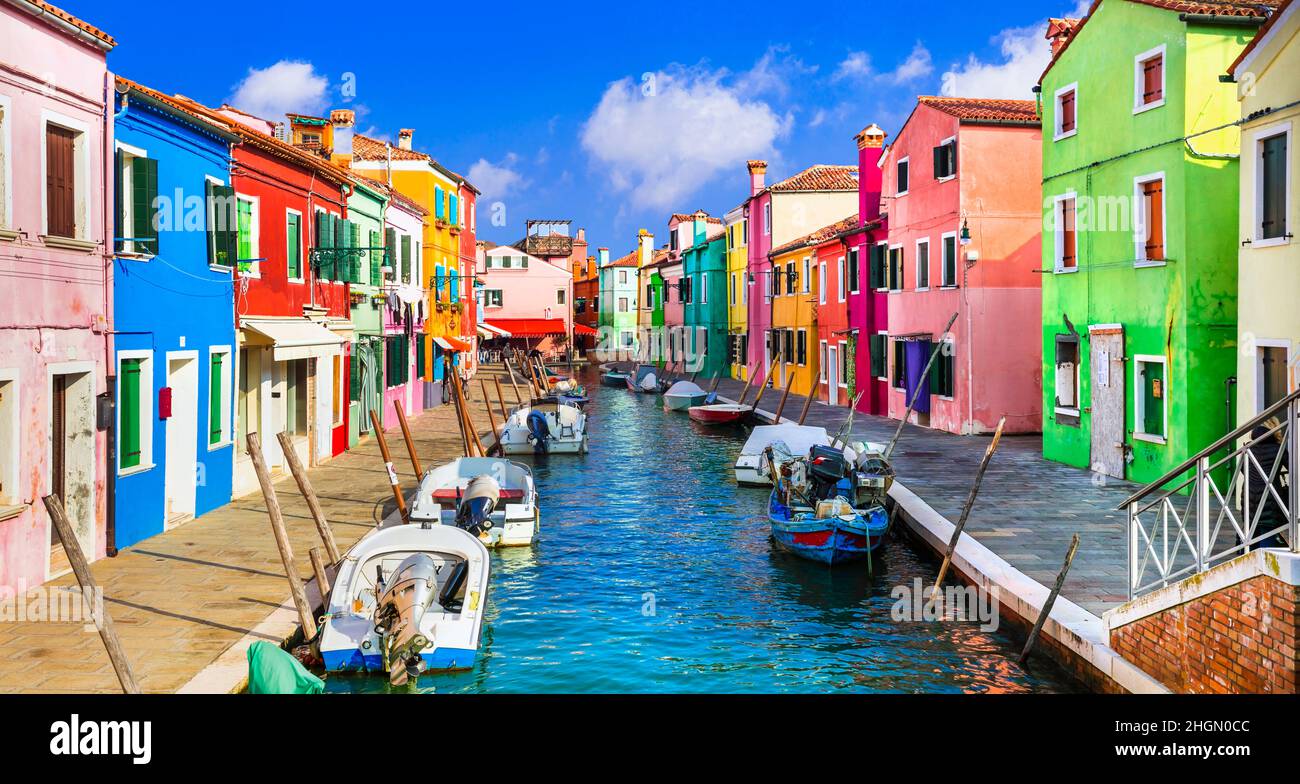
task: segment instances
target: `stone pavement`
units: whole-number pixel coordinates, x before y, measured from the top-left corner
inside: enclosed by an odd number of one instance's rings
[[[1127,600],[1126,515],[1115,508],[1136,489],[1137,485],[1043,459],[1040,436],[1004,436],[985,476],[981,489],[964,531],[1035,581],[1050,587],[1056,579],[1073,533],[1080,534],[1080,546],[1061,594],[1096,616]],[[899,481],[947,519],[955,522],[967,497],[979,463],[992,437],[988,436],[959,436],[908,424],[904,429],[892,458]],[[858,413],[854,420],[853,439],[886,443],[897,428],[897,420]],[[848,410],[814,402],[804,423],[838,431]],[[791,393],[782,413],[784,419],[797,420],[806,399]],[[768,389],[761,399],[760,410],[773,414],[782,399],[780,390]],[[741,382],[724,378],[718,389],[719,395],[735,401],[741,393]],[[751,388],[746,403],[755,399]]]
[[[105,601],[142,689],[149,692],[174,692],[277,609],[290,594],[260,491],[212,512],[92,564],[92,574],[105,593]],[[97,631],[74,622],[0,622],[0,692],[120,692],[120,687]],[[353,449],[308,472],[340,549],[345,549],[392,510],[394,504],[376,439],[365,438]],[[410,418],[418,455],[426,469],[461,453],[453,406],[443,406]],[[276,487],[300,575],[311,577],[308,548],[320,545],[320,538],[291,475],[278,478]],[[385,433],[403,489],[410,497],[416,479],[396,423]],[[479,432],[490,431],[477,379],[470,404]],[[75,585],[70,575],[48,582],[45,587]],[[491,372],[480,373],[491,386]],[[508,383],[504,394],[513,401]]]

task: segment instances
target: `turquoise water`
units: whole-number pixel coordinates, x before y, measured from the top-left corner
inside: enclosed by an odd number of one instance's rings
[[[768,539],[765,490],[736,487],[730,468],[744,441],[743,431],[700,428],[683,414],[663,412],[658,398],[599,386],[594,374],[588,380],[591,454],[533,459],[542,512],[541,534],[535,546],[495,551],[486,619],[478,665],[466,672],[426,674],[402,692],[608,693],[875,692],[1054,692],[1079,690],[1077,685],[1043,658],[1032,661],[1028,672],[1016,665],[1017,641],[999,632],[983,632],[976,621],[893,621],[894,587],[912,587],[914,578],[932,580],[938,566],[899,535],[888,540],[869,574],[865,563],[828,568],[775,551]],[[336,674],[326,678],[328,692],[388,691],[386,677]]]

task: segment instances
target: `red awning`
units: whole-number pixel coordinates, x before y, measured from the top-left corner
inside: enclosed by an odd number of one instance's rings
[[[532,338],[566,334],[567,330],[564,319],[497,318],[485,321],[488,325],[507,332],[513,337],[523,338],[525,337]]]
[[[574,331],[575,335],[594,336],[598,335],[598,330],[589,326],[581,324],[574,324]]]
[[[459,338],[450,336],[445,336],[444,338],[451,346],[454,351],[468,352],[473,350],[470,344]]]

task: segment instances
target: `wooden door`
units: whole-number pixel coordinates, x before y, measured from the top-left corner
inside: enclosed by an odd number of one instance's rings
[[[1125,456],[1125,366],[1123,329],[1120,325],[1091,328],[1090,380],[1091,400],[1090,416],[1091,468],[1094,472],[1118,478],[1124,478]]]
[[[51,440],[50,465],[50,494],[58,497],[66,510],[67,506],[66,492],[67,462],[67,377],[63,375],[56,375],[52,377],[50,426]],[[49,527],[50,561],[50,577],[61,574],[71,569],[56,529],[52,523]]]

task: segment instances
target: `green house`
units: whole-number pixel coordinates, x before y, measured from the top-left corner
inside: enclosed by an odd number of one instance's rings
[[[683,303],[687,356],[701,358],[692,368],[702,379],[730,373],[730,365],[728,351],[728,317],[726,251],[726,235],[720,232],[712,238],[708,238],[704,219],[697,219],[693,222],[694,244],[682,251],[684,290]]]
[[[349,238],[348,264],[352,268],[350,294],[352,299],[350,309],[354,332],[350,363],[350,390],[349,447],[354,446],[361,435],[371,431],[370,411],[382,412],[382,385],[373,382],[380,368],[383,352],[382,267],[384,263],[385,211],[389,198],[382,185],[358,178],[347,201]]]
[[[1239,134],[1234,86],[1219,79],[1262,22],[1258,5],[1214,3],[1215,14],[1185,13],[1178,0],[1103,0],[1085,20],[1054,20],[1047,31],[1055,53],[1038,86],[1043,118],[1043,447],[1046,458],[1143,483],[1156,480],[1231,427],[1237,308],[1237,206]]]

